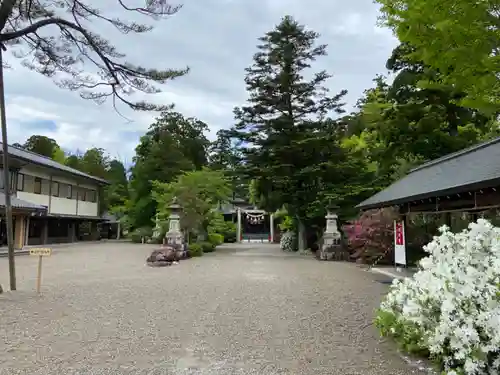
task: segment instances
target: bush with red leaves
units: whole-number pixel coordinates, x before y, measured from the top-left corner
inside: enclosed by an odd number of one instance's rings
[[[382,257],[377,264],[386,264],[391,263],[393,258],[394,236],[394,221],[397,217],[396,212],[392,209],[385,209],[370,210],[365,212],[357,219],[346,224],[342,228],[347,237],[348,248],[350,253],[350,257],[357,262],[370,264]]]

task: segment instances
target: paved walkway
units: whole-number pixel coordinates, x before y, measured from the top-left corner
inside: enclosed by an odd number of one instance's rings
[[[0,295],[0,362],[6,374],[197,374],[226,375],[251,374],[266,375],[279,374],[318,375],[419,374],[400,358],[392,344],[380,341],[377,332],[370,324],[375,309],[388,286],[375,281],[376,276],[351,264],[317,261],[309,257],[283,253],[274,245],[247,244],[224,246],[216,252],[166,268],[152,268],[145,266],[145,258],[155,246],[109,243],[101,246],[77,247],[57,252],[44,263],[43,295],[37,297],[33,291],[35,285],[36,259],[28,256],[17,258],[19,291]],[[0,283],[5,285],[8,279],[6,259],[0,259]]]

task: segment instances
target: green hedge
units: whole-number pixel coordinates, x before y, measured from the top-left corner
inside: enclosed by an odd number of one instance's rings
[[[222,234],[214,233],[209,233],[208,236],[208,242],[209,242],[215,246],[215,247],[222,244],[224,241],[224,237]]]
[[[213,243],[206,241],[199,243],[204,253],[207,253],[212,252],[215,250],[215,246]]]
[[[188,246],[189,251],[189,255],[192,257],[198,257],[203,255],[203,249],[200,243],[193,243]]]
[[[149,238],[151,238],[153,233],[153,229],[149,227],[142,227],[136,229],[129,234],[129,236],[132,242],[137,243],[141,243],[143,237],[146,241]]]

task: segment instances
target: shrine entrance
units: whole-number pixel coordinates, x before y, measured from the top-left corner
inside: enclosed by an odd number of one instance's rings
[[[262,210],[254,209],[238,209],[238,219],[237,236],[238,242],[273,242],[274,238],[274,230],[273,215],[271,215]]]

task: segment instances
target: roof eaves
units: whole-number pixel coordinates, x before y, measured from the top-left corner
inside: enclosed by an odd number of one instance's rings
[[[478,144],[471,146],[461,150],[441,157],[427,162],[410,170],[408,173],[412,173],[416,171],[436,165],[446,161],[463,155],[469,153],[474,152],[482,148],[487,147],[493,144],[500,142],[500,136],[491,140]]]
[[[500,186],[500,178],[496,178],[488,180],[477,182],[461,186],[457,186],[446,189],[438,190],[415,195],[402,198],[398,198],[384,201],[375,201],[372,203],[365,204],[365,202],[370,200],[376,196],[374,196],[366,200],[354,207],[363,210],[378,208],[388,207],[413,202],[419,200],[427,199],[435,197],[439,198],[447,195],[465,193],[487,188]]]
[[[26,157],[20,155],[16,155],[12,154],[11,156],[37,165],[43,166],[47,168],[56,169],[62,172],[70,173],[71,174],[98,182],[106,185],[110,185],[109,181],[96,177],[90,175],[73,168],[63,165],[57,162],[42,155],[26,150],[10,145],[9,144],[9,148],[15,149],[27,155]],[[44,163],[34,158],[36,157],[41,160],[46,159],[60,165],[60,168],[56,166],[52,165],[48,163]],[[29,155],[33,155],[33,157],[29,157]]]

